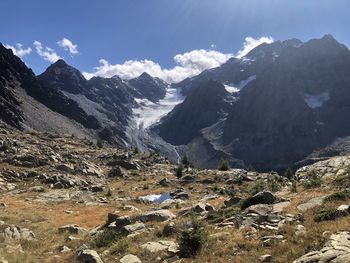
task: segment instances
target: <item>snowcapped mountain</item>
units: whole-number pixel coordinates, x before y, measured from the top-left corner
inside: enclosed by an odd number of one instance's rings
[[[218,163],[218,159],[224,157],[230,160],[235,165],[252,165],[259,169],[276,169],[290,166],[312,154],[315,150],[325,148],[338,138],[350,135],[350,125],[347,120],[350,113],[350,52],[348,48],[338,42],[329,34],[320,39],[316,39],[303,43],[297,40],[292,40],[261,45],[250,52],[247,56],[240,59],[233,58],[220,67],[205,71],[197,77],[185,80],[175,86],[182,87],[185,94],[190,94],[209,85],[214,86],[208,79],[215,79],[221,82],[237,98],[228,109],[224,119],[220,118],[199,128],[193,128],[193,124],[197,123],[197,118],[204,119],[210,119],[210,115],[201,116],[202,111],[206,111],[203,105],[207,105],[206,96],[193,96],[190,107],[185,107],[186,101],[174,109],[157,127],[160,136],[169,142],[176,144],[185,144],[189,155],[198,166],[212,167]],[[218,102],[214,112],[222,111],[226,106]],[[217,89],[218,94],[222,92],[222,87]],[[181,119],[179,112],[181,108]]]
[[[347,47],[339,43],[329,34],[320,39],[316,39],[303,43],[296,39],[260,45],[241,58],[232,58],[219,67],[205,71],[197,76],[184,80],[179,83],[170,85],[145,73],[131,80],[123,80],[117,76],[110,78],[94,77],[87,81],[80,71],[60,60],[53,64],[41,75],[37,76],[10,50],[0,46],[0,120],[18,129],[45,131],[70,134],[91,139],[100,138],[112,144],[137,147],[141,150],[161,152],[176,162],[185,152],[194,164],[201,167],[215,167],[221,158],[227,158],[233,166],[245,166],[252,165],[259,169],[277,169],[292,165],[308,156],[317,156],[350,149],[350,136],[350,124],[347,120],[350,113],[350,52]]]

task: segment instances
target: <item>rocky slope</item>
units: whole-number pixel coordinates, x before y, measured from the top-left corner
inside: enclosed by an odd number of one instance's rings
[[[349,175],[350,159],[348,155],[329,158],[298,170],[295,175],[289,174],[292,181],[275,173],[261,173],[232,168],[226,171],[210,170],[184,169],[180,175],[166,159],[155,154],[144,154],[117,148],[98,148],[90,140],[44,133],[27,133],[0,127],[0,260],[4,262],[145,262],[285,262],[336,262],[346,262],[349,257],[349,242],[350,212]],[[202,246],[199,251],[182,237],[195,222],[200,222]],[[187,250],[196,251],[190,258],[183,258]]]

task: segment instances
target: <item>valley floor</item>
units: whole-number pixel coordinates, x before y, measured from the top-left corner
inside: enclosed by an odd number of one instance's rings
[[[99,148],[91,141],[39,133],[24,133],[0,128],[0,262],[129,262],[279,262],[350,262],[350,225],[350,177],[349,173],[350,157],[340,156],[299,169],[293,179],[289,180],[274,173],[260,173],[238,169],[230,169],[226,171],[188,169],[175,173],[176,167],[157,154],[143,154],[121,149]],[[203,231],[193,232],[201,241],[201,249],[196,250],[195,242],[186,242],[184,235],[195,228],[196,221]],[[187,249],[196,252],[193,257],[183,258],[185,244]],[[167,199],[160,203],[156,200],[160,197]],[[312,251],[317,251],[310,255],[302,256]],[[322,261],[328,256],[330,261]]]

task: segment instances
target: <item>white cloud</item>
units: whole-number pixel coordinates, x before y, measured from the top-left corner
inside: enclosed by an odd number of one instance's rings
[[[117,75],[123,79],[129,79],[137,77],[144,72],[146,72],[154,77],[160,78],[170,83],[174,83],[179,82],[186,78],[195,76],[205,70],[220,66],[230,58],[234,56],[233,54],[227,54],[214,50],[207,50],[202,49],[198,50],[195,50],[174,56],[175,67],[168,69],[164,69],[157,63],[153,61],[145,59],[143,60],[130,60],[126,61],[122,64],[110,64],[106,59],[99,59],[99,66],[95,68],[95,72],[91,73],[85,72],[83,73],[86,78],[89,79],[94,76],[111,77]],[[251,37],[246,37],[243,47],[235,56],[239,58],[247,54],[250,50],[265,42],[270,43],[274,41],[271,37],[262,37],[258,39],[255,39]],[[215,44],[210,47],[215,49]]]
[[[19,43],[18,44],[17,42],[16,47],[9,45],[6,44],[4,45],[7,49],[11,49],[13,51],[14,55],[18,56],[18,57],[22,58],[27,55],[29,55],[32,51],[33,50],[29,47],[27,48],[23,48],[23,45]]]
[[[70,51],[68,52],[72,55],[75,55],[79,53],[78,50],[78,45],[73,44],[69,39],[65,38],[64,38],[57,42],[58,45],[67,51]]]
[[[35,40],[33,44],[39,56],[43,58],[43,59],[52,63],[56,62],[58,60],[62,58],[56,53],[54,49],[48,47],[44,47],[41,42]]]
[[[118,64],[114,65],[109,63],[106,59],[101,59],[99,62],[99,66],[95,68],[95,73],[90,73],[84,72],[85,78],[90,78],[94,76],[110,77],[117,75],[124,79],[130,79],[138,76],[144,72],[146,72],[151,75],[162,79],[170,83],[178,82],[186,78],[199,74],[204,70],[216,67],[227,61],[233,54],[224,54],[217,51],[200,49],[202,50],[195,50],[183,54],[179,54],[174,57],[174,60],[177,65],[171,69],[162,69],[159,64],[150,60],[130,60],[126,61],[122,64]]]
[[[252,37],[246,37],[243,46],[243,48],[237,52],[236,57],[239,58],[243,57],[248,54],[251,50],[260,45],[263,43],[271,43],[274,41],[272,37],[267,37],[266,36],[256,39]]]

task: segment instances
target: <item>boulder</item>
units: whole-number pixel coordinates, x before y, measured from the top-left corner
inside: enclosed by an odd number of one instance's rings
[[[113,177],[126,178],[128,177],[128,172],[123,168],[119,166],[116,166],[111,169],[111,170],[108,174],[109,177]]]
[[[246,209],[248,207],[252,205],[261,204],[273,204],[275,201],[275,197],[271,192],[267,191],[262,191],[264,192],[260,192],[251,197],[250,197],[243,201],[242,205],[241,206],[242,209]]]
[[[132,254],[127,254],[129,255],[126,255],[120,259],[120,263],[142,263],[140,259],[136,256]]]
[[[179,250],[178,244],[172,241],[158,241],[156,242],[148,242],[145,244],[141,245],[141,248],[146,250],[151,253],[156,253],[164,251],[167,251],[173,253],[177,253]]]
[[[100,257],[96,251],[88,249],[84,249],[79,252],[77,257],[77,261],[81,263],[103,263],[102,259]]]
[[[169,211],[170,210],[163,209],[162,210],[150,211],[136,217],[137,219],[143,222],[153,222],[151,221],[161,222],[174,219],[175,217],[176,216]]]
[[[6,242],[11,241],[25,240],[30,241],[35,240],[35,234],[31,231],[28,229],[13,225],[9,225],[7,226],[3,225],[0,230],[0,240],[2,240]]]
[[[86,232],[86,230],[75,224],[70,224],[68,225],[62,226],[58,228],[58,232],[61,233],[68,232],[66,233],[75,234],[79,234],[85,232]]]

